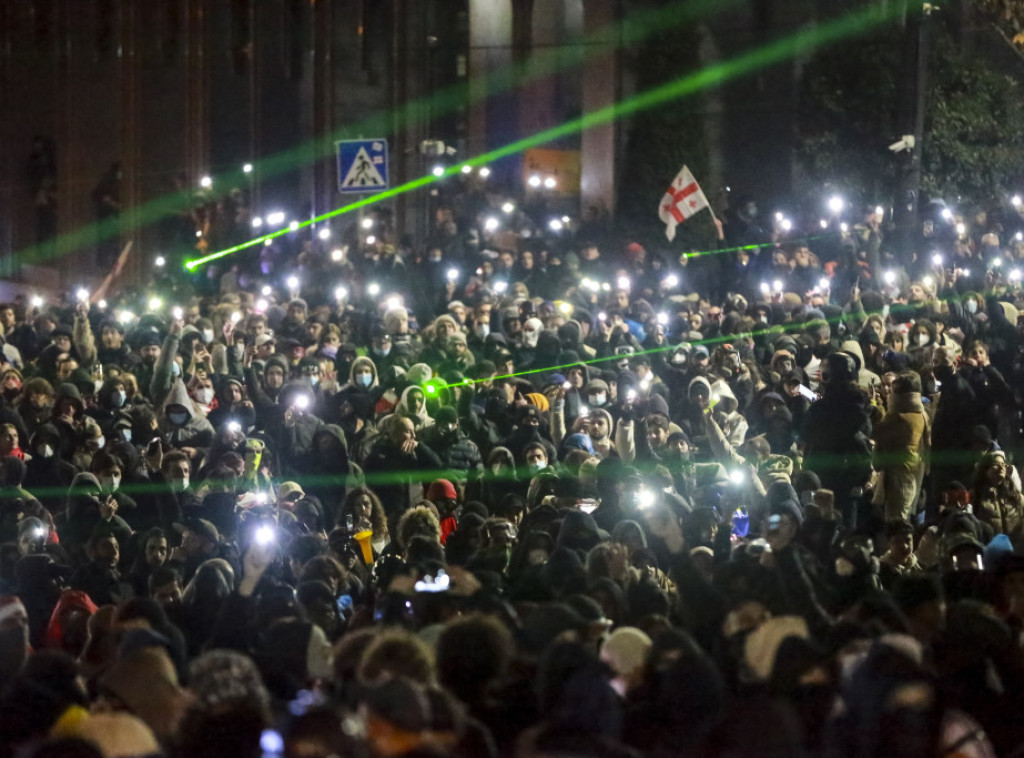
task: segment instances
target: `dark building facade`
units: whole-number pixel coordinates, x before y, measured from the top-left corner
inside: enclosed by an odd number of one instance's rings
[[[458,150],[457,156],[474,155],[612,101],[618,92],[613,38],[589,55],[602,76],[583,78],[579,69],[532,76],[527,84],[512,87],[502,76],[510,66],[527,64],[536,47],[542,54],[591,30],[614,26],[620,3],[609,0],[161,0],[0,0],[0,254],[25,260],[50,257],[47,238],[79,232],[106,213],[120,218],[121,238],[106,243],[115,250],[129,240],[146,255],[132,256],[136,268],[159,251],[171,207],[154,207],[154,201],[213,176],[217,193],[236,187],[250,195],[253,209],[284,207],[300,217],[339,206],[333,142],[340,138],[388,137],[393,185],[425,174],[431,163],[418,149],[423,140],[441,140]],[[611,126],[569,139],[569,147],[598,154],[583,178],[584,194],[612,207],[614,136]],[[55,265],[63,270],[108,266],[111,252],[97,254],[97,243],[85,232],[57,250]],[[413,232],[426,220],[415,194],[392,200],[400,225]],[[240,174],[244,164],[253,164],[252,174]]]

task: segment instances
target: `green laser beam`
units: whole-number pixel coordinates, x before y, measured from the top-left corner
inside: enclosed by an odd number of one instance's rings
[[[822,45],[864,32],[897,17],[895,5],[881,3],[810,29],[803,30],[758,49],[639,94],[619,103],[611,105],[446,168],[439,175],[430,174],[299,223],[297,227],[283,229],[187,262],[184,266],[190,271],[208,263],[291,232],[423,187],[460,173],[464,165],[474,168],[621,118],[695,93],[699,91],[802,54]]]
[[[818,234],[784,240],[735,246],[701,251],[687,251],[680,253],[680,259],[690,259],[704,256],[724,253],[757,250],[763,248],[791,246],[815,241],[836,236],[832,234]]]
[[[261,179],[277,176],[332,154],[337,139],[380,133],[395,134],[424,113],[430,113],[435,118],[505,91],[520,87],[537,78],[548,76],[584,63],[588,56],[601,45],[609,44],[616,49],[632,45],[656,33],[691,23],[709,14],[708,4],[703,0],[687,0],[662,7],[638,11],[623,19],[586,35],[575,45],[538,48],[530,59],[488,73],[486,89],[479,87],[476,82],[461,82],[405,104],[399,109],[375,115],[333,133],[259,160],[258,168]],[[42,262],[117,236],[127,229],[133,229],[179,212],[191,206],[197,190],[190,189],[166,194],[125,212],[124,217],[94,222],[50,241],[27,248],[12,257],[22,264]],[[250,183],[251,175],[238,170],[219,176],[217,183],[231,186]],[[716,14],[741,4],[742,0],[718,0],[709,11]]]
[[[610,355],[547,367],[528,369],[522,371],[475,380],[467,378],[460,382],[451,384],[435,379],[429,380],[427,384],[432,385],[435,390],[453,388],[495,381],[499,381],[537,374],[563,371],[582,365],[593,365],[609,361],[628,360],[641,356],[648,356],[668,352],[674,352],[682,345],[689,345],[691,350],[696,346],[711,346],[730,343],[738,339],[780,336],[787,334],[798,333],[806,329],[809,322],[785,322],[749,332],[715,336],[691,341],[679,342],[636,351],[625,355]],[[818,323],[823,321],[831,326],[846,320],[842,315],[813,320]],[[864,312],[865,318],[882,312]]]
[[[407,483],[411,479],[430,480],[440,478],[452,478],[462,481],[475,472],[449,469],[425,470],[391,472],[364,472],[363,482],[368,486],[384,486]],[[611,355],[554,366],[528,370],[476,380],[469,379],[453,384],[432,380],[427,383],[438,389],[451,389],[575,367],[581,364],[588,365],[623,359],[623,355]],[[720,335],[693,341],[686,344],[707,346],[731,342],[738,338],[780,335],[806,328],[806,322],[780,324],[742,334]],[[305,487],[340,484],[346,484],[351,478],[352,474],[290,475],[289,481],[296,481]],[[976,460],[977,456],[966,455],[961,451],[932,451],[931,465],[958,464]],[[127,494],[165,494],[170,492],[168,485],[156,483],[125,483],[118,491]],[[523,480],[520,476],[526,469],[520,466],[512,473],[497,475],[487,469],[475,479],[481,481]],[[30,493],[38,497],[64,496],[72,493],[65,487],[35,487]],[[678,343],[647,349],[630,354],[627,358],[673,351],[680,347]],[[21,491],[16,489],[1,489],[0,500],[23,497]],[[234,480],[223,482],[204,479],[200,486],[215,488],[220,485],[235,484]],[[887,456],[875,456],[874,461],[883,467],[888,461]],[[831,324],[844,320],[842,315],[824,319]],[[643,469],[644,461],[634,461],[633,465]],[[892,463],[902,463],[902,458],[898,456],[892,459]],[[816,461],[828,460],[828,456],[816,456]],[[836,455],[836,460],[841,463],[846,459]],[[650,463],[650,471],[654,470],[655,463]]]
[[[296,475],[280,475],[281,479],[298,483],[305,489],[353,484],[357,486],[377,487],[408,484],[410,480],[425,481],[444,479],[462,483],[498,483],[519,482],[526,485],[537,473],[526,466],[516,466],[496,472],[486,467],[482,470],[472,470],[445,468],[390,471],[364,471],[362,477],[347,473]],[[116,493],[131,496],[168,495],[172,493],[167,484],[148,482],[123,482]],[[977,462],[980,456],[961,450],[932,451],[929,461],[932,466],[959,465]],[[72,496],[87,496],[98,492],[95,488],[72,488],[49,485],[33,488],[28,492],[35,498],[45,498]],[[196,482],[193,492],[220,492],[233,490],[240,482],[235,479],[204,479]],[[876,453],[872,460],[877,467],[905,463],[905,458],[901,453],[885,454]],[[630,465],[636,468],[643,474],[655,474],[658,462],[636,458]],[[815,454],[815,463],[835,461],[838,468],[847,464],[845,455]],[[24,491],[16,488],[0,488],[0,500],[24,499]],[[717,457],[706,460],[693,463],[719,463]],[[127,510],[118,514],[130,518],[134,512]],[[65,525],[58,521],[58,529]],[[820,465],[814,470],[822,470]]]

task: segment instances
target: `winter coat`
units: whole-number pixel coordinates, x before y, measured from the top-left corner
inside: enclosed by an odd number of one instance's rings
[[[15,408],[20,418],[21,426],[27,430],[29,435],[33,435],[39,427],[48,423],[52,417],[53,410],[53,406],[49,403],[37,408],[31,405],[26,398]]]
[[[387,437],[382,437],[368,456],[364,464],[368,484],[380,498],[389,521],[389,530],[393,533],[399,517],[422,496],[424,482],[434,478],[443,465],[441,460],[435,452],[423,443],[418,444],[412,453],[406,454]]]
[[[114,389],[119,382],[115,379],[107,379],[97,393],[97,406],[86,409],[86,414],[95,419],[103,433],[108,439],[113,437],[116,422],[126,420],[130,423],[130,415],[121,407],[116,407],[113,398]]]
[[[85,488],[98,493],[100,488],[96,477],[88,473],[80,473],[75,477],[69,490],[68,499],[68,507],[62,522],[58,523],[58,528],[62,538],[62,543],[72,551],[83,550],[90,537],[98,531],[113,533],[123,550],[127,545],[132,533],[130,526],[122,518],[115,514],[107,521],[102,521],[100,513],[100,501],[106,499],[105,495],[89,495],[76,492],[80,488]]]
[[[350,368],[347,382],[340,387],[334,398],[334,404],[338,409],[350,396],[366,393],[376,396],[380,390],[378,370],[373,360],[367,356],[360,356],[353,361]],[[355,383],[356,369],[370,368],[372,379],[369,387],[364,387]]]
[[[966,380],[974,394],[973,419],[972,425],[983,424],[987,427],[994,438],[998,438],[1000,433],[999,415],[1001,410],[1005,411],[1013,407],[1013,392],[1001,374],[993,365],[983,367],[966,365],[960,368],[960,375]]]
[[[422,439],[440,458],[452,481],[464,481],[478,479],[483,470],[482,458],[478,446],[459,429],[451,433],[441,433],[436,424],[423,432]]]
[[[909,521],[914,514],[922,483],[927,470],[931,441],[931,426],[921,400],[920,393],[893,394],[889,410],[874,429],[875,448],[875,468],[882,473],[882,499],[886,521]]]
[[[290,427],[282,422],[274,435],[280,455],[280,459],[286,476],[296,474],[303,468],[302,460],[312,453],[315,434],[326,426],[324,421],[312,413],[302,413],[294,412]],[[281,394],[283,408],[289,408],[296,397],[307,388],[303,385],[292,384],[285,387]],[[342,470],[347,472],[347,448],[345,448],[345,456],[336,463]]]
[[[1003,488],[990,487],[975,493],[973,508],[977,518],[982,522],[990,525],[995,533],[1007,534],[1015,542],[1024,529],[1024,496],[1008,483]]]
[[[59,457],[57,453],[60,441],[58,429],[50,424],[43,424],[37,428],[30,441],[33,454],[32,458],[26,462],[26,474],[22,485],[32,493],[53,514],[62,513],[67,504],[67,490],[77,472],[77,467]],[[37,448],[48,443],[55,453],[50,457],[44,458],[36,452]]]
[[[870,407],[864,394],[852,386],[827,388],[822,399],[811,404],[804,419],[801,435],[807,449],[804,467],[819,474],[824,487],[835,491],[838,502],[843,502],[853,487],[862,486],[871,475],[870,448],[869,444],[871,432]]]
[[[716,412],[720,417],[719,424],[729,443],[734,447],[742,445],[745,440],[748,428],[748,422],[738,411],[738,401],[728,383],[722,380],[718,380],[711,386],[713,402],[717,396]]]
[[[317,427],[313,433],[308,453],[291,459],[291,468],[303,481],[305,494],[316,496],[323,506],[327,523],[333,524],[345,496],[347,480],[350,472],[348,445],[343,431],[338,425],[327,424]],[[329,437],[329,444],[320,438]]]
[[[178,377],[173,383],[162,404],[160,415],[160,431],[165,443],[165,447],[182,448],[182,447],[207,448],[213,442],[214,430],[212,425],[198,408],[188,393],[183,381]],[[191,418],[183,425],[179,426],[171,424],[167,416],[168,405],[179,405],[185,408]],[[141,445],[147,444],[149,440],[138,440],[137,443]]]

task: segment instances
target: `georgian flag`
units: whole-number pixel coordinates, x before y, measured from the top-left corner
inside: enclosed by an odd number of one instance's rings
[[[685,165],[677,175],[661,200],[659,207],[659,217],[666,225],[666,235],[669,241],[674,240],[676,226],[703,209],[710,207],[709,202],[688,168]]]

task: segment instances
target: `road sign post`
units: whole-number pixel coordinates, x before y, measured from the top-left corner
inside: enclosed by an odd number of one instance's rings
[[[371,139],[369,140],[347,140],[337,142],[338,192],[343,193],[367,193],[378,192],[389,188],[389,173],[387,139]]]

